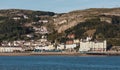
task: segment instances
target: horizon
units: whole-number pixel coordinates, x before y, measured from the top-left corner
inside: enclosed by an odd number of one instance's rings
[[[0,9],[24,9],[28,10],[43,11],[48,11],[58,13],[65,13],[76,10],[83,10],[91,8],[118,8],[120,7],[119,3],[120,5],[120,0],[113,0],[115,1],[111,0],[78,0],[74,1],[66,0],[55,0],[51,1],[45,0],[35,0],[37,1],[29,0],[21,1],[15,0],[9,1],[11,0],[3,0],[5,1],[1,1],[0,4]]]

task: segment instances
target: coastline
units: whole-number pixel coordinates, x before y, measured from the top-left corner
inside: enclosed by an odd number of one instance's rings
[[[82,54],[84,53],[74,52],[25,52],[23,53],[0,53],[0,56],[120,56],[120,53],[114,52],[116,53],[89,53],[85,54],[87,53]]]
[[[82,56],[84,55],[79,53],[67,52],[68,53],[64,52],[66,53],[56,52],[33,52],[29,53],[25,52],[26,53],[0,53],[0,56]]]

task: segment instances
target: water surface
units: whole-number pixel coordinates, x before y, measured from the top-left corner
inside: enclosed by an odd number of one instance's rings
[[[113,56],[109,57],[105,56],[101,57],[95,56],[95,57],[79,56],[0,56],[0,70],[120,70],[120,56]]]

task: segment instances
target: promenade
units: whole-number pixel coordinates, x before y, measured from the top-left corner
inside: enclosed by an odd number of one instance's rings
[[[0,56],[120,56],[120,52],[101,52],[87,53],[73,52],[26,52],[22,53],[0,53]]]

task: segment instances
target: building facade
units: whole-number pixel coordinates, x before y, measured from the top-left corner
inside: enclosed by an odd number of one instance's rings
[[[102,41],[82,41],[80,42],[80,46],[79,50],[80,52],[84,52],[85,50],[85,52],[92,51],[98,52],[102,52],[106,51],[107,45],[107,44],[106,40]]]
[[[22,47],[0,47],[0,52],[4,52],[2,53],[7,52],[19,52],[23,51]]]

